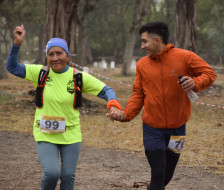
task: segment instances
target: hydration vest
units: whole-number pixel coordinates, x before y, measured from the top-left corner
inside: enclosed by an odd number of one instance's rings
[[[41,108],[43,105],[43,95],[45,84],[46,84],[49,72],[49,67],[44,65],[40,71],[38,81],[38,85],[36,89],[36,92],[35,103],[38,108]],[[82,106],[82,73],[78,70],[74,68],[73,74],[74,90],[74,102],[73,106],[75,110],[76,109]]]

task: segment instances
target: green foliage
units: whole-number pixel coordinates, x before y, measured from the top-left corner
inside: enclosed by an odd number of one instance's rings
[[[175,20],[176,1],[176,0],[157,1],[153,0],[151,2],[151,4],[147,12],[144,23],[159,21],[161,21],[167,23],[169,28],[169,33],[170,33],[169,37],[169,41],[170,43],[174,43],[174,38]],[[140,49],[141,44],[140,35],[139,37],[136,41],[135,54],[137,56],[141,56],[145,55],[145,52]]]
[[[96,4],[95,9],[90,12],[87,24],[87,34],[92,53],[95,60],[106,56],[110,57],[113,56],[120,61],[123,55],[126,42],[130,30],[132,18],[132,13],[135,7],[135,0],[92,0],[91,2]],[[45,8],[46,4],[45,0],[0,0],[0,45],[0,53],[8,52],[9,51],[4,44],[11,44],[12,38],[12,32],[15,26],[24,24],[27,33],[26,44],[23,45],[23,51],[32,50],[38,45],[39,35],[44,29],[46,14]],[[208,62],[216,65],[219,59],[224,53],[224,4],[224,0],[196,0],[197,14],[197,34],[196,43],[197,53]],[[151,0],[151,4],[148,8],[147,14],[143,23],[154,21],[163,21],[169,24],[170,36],[170,42],[174,43],[175,16],[176,4],[176,0]],[[136,41],[134,55],[137,56],[142,56],[146,53],[140,49],[141,41],[139,35]],[[80,1],[79,11],[81,12],[84,0]]]
[[[0,3],[0,20],[5,22],[0,22],[1,30],[0,40],[4,41],[8,45],[12,43],[12,39],[13,39],[12,33],[15,27],[19,25],[19,26],[23,24],[25,28],[26,32],[26,42],[29,43],[29,46],[27,44],[27,49],[23,44],[24,51],[32,51],[36,47],[31,46],[33,43],[33,39],[37,36],[43,31],[46,19],[45,6],[45,0],[31,0],[33,1],[27,0],[1,0]],[[7,33],[7,35],[3,37],[3,33]]]
[[[45,1],[43,0],[31,0],[33,1],[27,0],[1,0],[0,16],[6,18],[8,24],[12,27],[23,24],[31,25],[34,28],[36,25],[36,29],[41,25],[45,25]],[[35,32],[35,30],[32,31]]]
[[[94,58],[96,59],[101,56],[118,56],[122,57],[123,55],[126,42],[130,29],[135,1],[133,0],[125,1],[127,0],[100,0],[97,7],[90,15],[88,22],[87,29],[87,33],[89,40],[90,45],[92,49]],[[175,14],[176,0],[170,0],[166,2],[164,1],[157,2],[155,1],[151,1],[151,4],[148,9],[147,14],[145,17],[144,23],[155,21],[163,21],[169,23],[170,33],[170,41],[173,42],[175,18]],[[136,56],[142,56],[146,53],[140,49],[141,41],[140,36],[137,37],[134,54]]]
[[[134,7],[134,0],[130,1],[114,0],[115,1],[101,0],[100,4],[95,11],[93,11],[90,17],[87,34],[90,40],[90,45],[92,48],[94,57],[96,58],[100,56],[117,56],[116,51],[123,55],[123,52],[130,27],[132,18],[131,15]],[[224,1],[220,0],[198,0],[196,5],[197,9],[197,34],[196,43],[197,53],[208,62],[212,64],[217,64],[219,57],[223,56],[224,48],[223,49],[224,39]],[[173,43],[174,41],[175,20],[176,0],[156,1],[152,1],[147,13],[144,23],[155,21],[163,21],[169,24],[170,35],[169,42]],[[136,42],[134,56],[141,56],[145,54],[140,48],[141,42],[139,36]]]
[[[107,0],[100,0],[95,10],[90,14],[87,26],[87,32],[91,48],[95,57],[104,56],[113,56],[115,51],[123,51],[126,40],[126,36],[130,23],[131,17],[130,19],[131,14],[130,14],[133,8],[133,0],[128,1],[124,0],[113,0],[115,1]]]
[[[224,46],[223,48],[224,40],[224,1],[220,0],[198,0],[197,3],[197,21],[198,29],[197,34],[198,32],[197,39],[197,48],[201,51],[199,51],[206,60],[212,64],[216,65],[218,63],[219,57],[224,56]]]

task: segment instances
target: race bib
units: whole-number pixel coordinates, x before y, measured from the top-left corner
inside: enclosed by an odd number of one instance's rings
[[[170,139],[168,146],[168,149],[174,152],[179,154],[183,150],[185,141],[185,136],[171,136]]]
[[[41,132],[48,133],[64,133],[65,131],[65,117],[57,116],[42,115],[41,119],[40,120],[40,127],[39,131]]]

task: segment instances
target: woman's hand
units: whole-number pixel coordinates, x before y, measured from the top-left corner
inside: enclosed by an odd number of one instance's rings
[[[19,26],[18,26],[14,29],[13,33],[14,37],[14,45],[17,46],[21,46],[22,43],[26,32],[25,33],[25,29],[23,25]]]
[[[116,107],[115,106],[111,106],[110,111],[110,113],[107,113],[106,116],[111,118],[112,121],[116,120],[117,121],[124,121],[125,120],[125,116],[124,112],[120,110]]]

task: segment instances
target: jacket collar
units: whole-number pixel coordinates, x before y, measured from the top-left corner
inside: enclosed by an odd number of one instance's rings
[[[151,57],[149,58],[153,60],[158,60],[160,58],[171,49],[174,48],[174,44],[170,43],[168,44],[167,44],[165,48],[158,54],[154,55]]]

